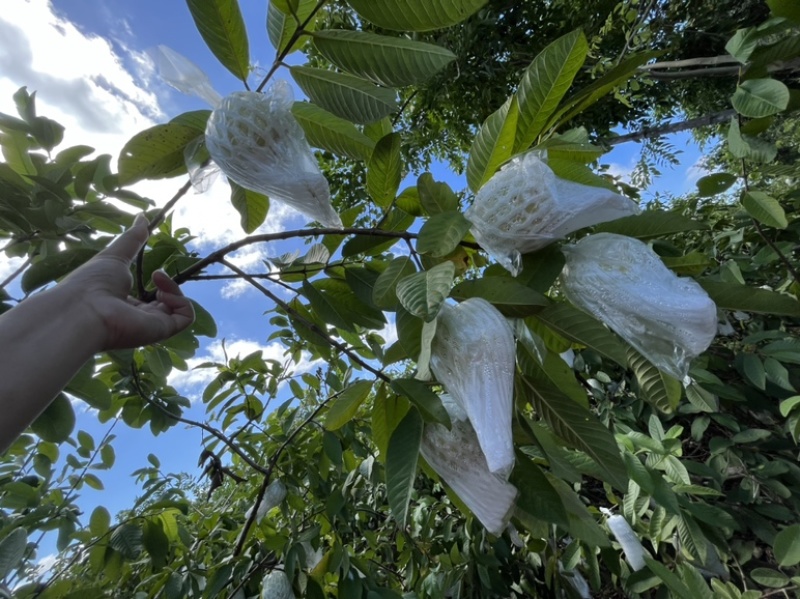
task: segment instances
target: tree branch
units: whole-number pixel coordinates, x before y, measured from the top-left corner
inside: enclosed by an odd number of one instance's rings
[[[608,146],[613,146],[634,141],[641,141],[645,139],[661,137],[674,133],[722,123],[727,121],[737,113],[734,109],[728,109],[717,113],[683,121],[672,123],[658,127],[646,127],[640,131],[604,140],[603,143]]]
[[[391,379],[386,374],[370,365],[345,344],[336,340],[316,325],[306,319],[289,305],[278,297],[271,291],[262,285],[243,271],[228,261],[221,259],[220,262],[228,268],[238,274],[271,300],[293,318],[299,320],[310,330],[335,349],[342,353],[346,354],[352,361],[358,364],[373,374],[380,379],[388,383]]]
[[[416,233],[405,231],[396,231],[377,229],[351,228],[312,228],[307,229],[284,231],[276,233],[249,236],[213,252],[204,258],[178,274],[174,278],[176,282],[181,283],[185,282],[210,265],[222,262],[227,255],[237,250],[252,244],[302,237],[314,237],[322,235],[356,235],[410,240],[419,237]],[[474,249],[480,249],[480,246],[476,243],[462,241],[460,245]]]
[[[265,475],[269,473],[268,469],[260,465],[253,460],[230,439],[222,432],[202,422],[190,420],[174,414],[168,410],[158,402],[149,397],[143,388],[139,377],[138,370],[135,363],[131,363],[134,385],[139,396],[150,405],[157,408],[169,417],[185,424],[199,428],[207,432],[221,441],[228,447],[249,466],[260,473]]]

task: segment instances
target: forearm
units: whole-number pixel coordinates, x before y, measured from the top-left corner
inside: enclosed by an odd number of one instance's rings
[[[73,297],[68,289],[57,287],[28,299],[0,317],[0,417],[0,453],[4,452],[8,447],[49,404],[87,360],[101,348],[102,338],[95,318]]]

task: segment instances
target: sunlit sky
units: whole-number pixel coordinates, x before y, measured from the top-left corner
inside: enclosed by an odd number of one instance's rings
[[[16,114],[11,96],[21,85],[37,93],[38,114],[53,118],[66,126],[65,146],[85,143],[114,156],[134,133],[188,111],[208,107],[199,99],[182,95],[159,80],[146,51],[164,43],[198,64],[209,76],[214,88],[222,95],[241,89],[241,84],[214,59],[195,28],[185,2],[146,0],[4,0],[0,20],[0,112]],[[107,490],[100,493],[86,489],[82,498],[87,516],[100,501],[113,513],[131,505],[138,491],[129,473],[147,465],[147,453],[158,454],[164,471],[199,474],[196,463],[202,449],[201,434],[179,425],[155,438],[147,427],[139,432],[121,424],[115,428],[117,463],[113,471],[100,474]],[[204,344],[193,363],[222,359],[221,337],[225,337],[229,356],[263,349],[265,357],[282,359],[284,349],[276,342],[267,342],[271,330],[264,312],[272,307],[258,293],[240,285],[206,282],[185,285],[184,292],[203,304],[215,317],[221,338]],[[204,194],[191,194],[180,203],[174,221],[176,227],[187,226],[197,237],[195,247],[202,255],[243,236],[238,215],[230,205],[228,185],[220,181]],[[655,191],[688,192],[702,173],[697,165],[700,156],[689,135],[678,135],[669,140],[681,152],[681,165],[665,173],[644,196],[650,198]],[[250,37],[251,59],[258,69],[271,65],[275,53],[265,33],[266,2],[241,1]],[[274,202],[266,223],[258,233],[303,227],[307,219]],[[635,163],[639,146],[626,143],[604,158],[613,173],[627,177]],[[196,398],[212,373],[205,369],[176,374],[170,381],[187,397]],[[292,250],[293,245],[251,247],[235,256],[235,263],[244,268],[258,269],[262,258]],[[137,190],[163,205],[184,181],[177,179],[143,184]],[[98,423],[94,415],[78,406],[78,426],[99,440],[109,427]],[[458,190],[465,187],[465,180],[438,165],[433,174]],[[14,262],[0,256],[0,280],[14,268]],[[201,407],[193,407],[188,416],[202,419]],[[289,62],[301,63],[304,57],[297,52]],[[383,334],[390,339],[395,335],[391,325]],[[410,173],[411,181],[420,173]],[[288,79],[288,72],[277,74]]]

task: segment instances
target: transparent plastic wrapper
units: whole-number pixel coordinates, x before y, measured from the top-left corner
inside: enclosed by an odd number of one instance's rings
[[[621,547],[627,562],[634,571],[640,570],[646,566],[645,557],[646,553],[645,548],[628,522],[622,515],[609,515],[607,522],[609,528]],[[601,511],[608,515],[610,511],[601,507]]]
[[[483,298],[471,298],[455,306],[443,305],[437,319],[437,328],[432,344],[430,366],[437,379],[466,413],[475,431],[490,471],[507,479],[513,467],[514,455],[512,438],[513,386],[515,363],[515,342],[511,327],[499,311]]]
[[[679,277],[667,268],[655,252],[643,242],[633,238],[609,233],[601,233],[583,238],[578,243],[561,248],[566,256],[566,265],[562,273],[563,288],[570,301],[605,323],[659,369],[681,380],[686,376],[691,360],[707,349],[717,332],[717,312],[715,304],[698,283],[691,279]]]
[[[478,192],[472,205],[464,214],[473,224],[471,231],[482,248],[515,276],[521,271],[521,255],[535,251],[581,228],[639,213],[639,207],[628,198],[604,188],[584,185],[558,178],[537,152],[530,152],[514,159],[493,176]]]
[[[256,512],[256,523],[260,523],[269,511],[273,508],[279,506],[285,499],[287,494],[287,490],[283,482],[276,480],[269,484],[259,505]],[[246,512],[246,518],[249,518],[252,512],[252,507]]]
[[[164,45],[160,45],[152,50],[151,54],[160,77],[168,84],[184,94],[197,96],[209,104],[212,108],[216,108],[222,99],[220,95],[213,89],[208,77],[198,66],[182,55]]]
[[[261,599],[295,599],[291,582],[283,570],[274,570],[266,575],[262,581],[262,586]]]
[[[218,177],[220,170],[218,166],[211,160],[205,147],[205,142],[204,137],[201,137],[189,143],[184,150],[184,159],[192,185],[196,192],[203,193],[208,190]]]
[[[219,107],[212,112],[206,127],[206,146],[212,158],[229,178],[241,186],[284,202],[309,217],[329,227],[342,227],[341,221],[331,205],[329,185],[322,173],[300,126],[292,115],[293,95],[289,84],[278,80],[263,93],[251,92],[237,92],[225,97]]]
[[[448,396],[442,396],[442,402],[450,416],[452,425],[450,430],[440,424],[427,424],[424,429],[421,452],[424,458],[437,473],[453,490],[474,514],[487,530],[493,534],[500,535],[507,528],[518,492],[516,488],[502,477],[490,471],[474,430],[465,411]]]

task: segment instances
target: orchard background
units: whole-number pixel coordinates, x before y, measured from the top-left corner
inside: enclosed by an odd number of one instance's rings
[[[293,113],[314,148],[345,229],[317,229],[275,201],[233,185],[211,211],[186,175],[207,161],[201,146],[210,109],[158,115],[160,123],[133,136],[116,156],[97,153],[36,109],[35,84],[50,81],[1,54],[5,70],[32,79],[13,95],[16,114],[0,114],[0,243],[4,256],[0,309],[6,310],[69,273],[131,224],[135,211],[147,210],[154,234],[134,270],[136,294],[145,297],[151,271],[164,267],[199,302],[193,329],[156,346],[96,356],[0,462],[0,594],[18,597],[367,597],[791,597],[800,589],[800,468],[797,463],[800,432],[798,225],[797,159],[800,56],[800,8],[794,0],[682,1],[274,0],[258,8],[259,20],[245,19],[236,0],[191,0],[170,26],[204,40],[231,85],[216,92],[268,89],[274,79],[290,79],[299,87]],[[423,427],[447,423],[436,383],[413,378],[430,342],[424,327],[446,299],[483,297],[527,332],[530,343],[517,342],[513,430],[516,461],[509,480],[519,490],[509,530],[491,535],[419,455]],[[558,247],[599,231],[645,240],[673,272],[696,279],[720,308],[719,334],[682,381],[661,372],[604,325],[566,302],[559,279],[565,261]],[[559,177],[620,192],[641,203],[642,214],[586,228],[523,258],[523,272],[515,278],[486,256],[461,222],[477,191],[513,156],[532,149],[544,151]],[[222,280],[230,291],[254,288],[260,312],[248,323],[274,351],[225,351],[234,303],[206,302],[202,289]],[[669,135],[690,130],[704,153],[704,175],[690,193],[651,193],[661,172],[679,160]],[[148,465],[133,472],[139,493],[119,507],[103,501],[105,482],[131,454]],[[235,213],[241,239],[201,245],[194,242],[205,220]],[[623,515],[644,548],[646,566],[634,570],[608,524]],[[623,180],[603,159],[609,148],[636,141],[642,149],[632,173]],[[84,84],[76,78],[63,88],[63,110],[90,123],[104,108],[74,102]],[[198,469],[174,474],[160,464],[176,454],[200,459]],[[182,394],[180,381],[194,371],[207,373],[203,390]],[[132,98],[137,89],[122,77],[104,85]],[[119,444],[127,429],[143,429],[145,442]],[[197,364],[196,355],[218,339],[216,358]],[[398,281],[425,271],[449,276],[418,276],[398,294]]]

